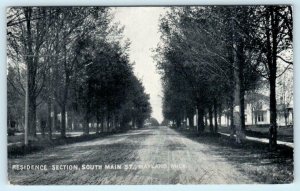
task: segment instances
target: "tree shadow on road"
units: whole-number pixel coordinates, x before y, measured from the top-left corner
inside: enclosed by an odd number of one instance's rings
[[[282,145],[278,145],[277,149],[273,151],[270,151],[267,143],[262,143],[254,141],[245,141],[241,144],[236,144],[234,140],[229,137],[218,134],[202,133],[204,134],[199,135],[194,131],[179,130],[179,133],[188,138],[201,144],[205,144],[210,146],[210,154],[223,157],[232,164],[238,168],[242,172],[247,174],[253,181],[261,183],[291,183],[293,180],[293,149],[289,147]]]

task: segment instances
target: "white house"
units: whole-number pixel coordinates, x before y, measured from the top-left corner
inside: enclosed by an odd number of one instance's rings
[[[253,93],[245,96],[245,124],[246,126],[250,126],[254,125],[256,126],[269,125],[270,123],[269,97],[265,95],[258,93]],[[280,101],[277,104],[277,125],[280,126],[288,126],[293,125],[293,104],[292,102],[288,104],[287,104]],[[221,124],[226,126],[230,125],[228,117],[225,111],[221,118]]]

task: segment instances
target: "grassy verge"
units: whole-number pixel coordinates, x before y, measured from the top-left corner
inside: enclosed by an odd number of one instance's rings
[[[118,132],[103,133],[97,134],[82,135],[80,136],[74,137],[58,138],[50,140],[50,139],[39,137],[34,141],[32,142],[27,146],[24,145],[24,144],[8,147],[8,158],[15,158],[24,156],[24,155],[40,151],[48,148],[52,148],[56,146],[70,144],[74,143],[87,141],[102,137],[105,137],[114,134],[122,132],[120,131]],[[121,131],[124,132],[126,131]]]
[[[246,127],[246,135],[249,136],[261,138],[269,138],[269,131],[268,127]],[[277,139],[281,141],[292,142],[293,142],[293,127],[278,127],[277,130]],[[220,127],[219,130],[221,132],[230,134],[231,130],[227,127]]]
[[[252,141],[245,141],[241,144],[236,144],[234,140],[229,137],[218,134],[214,135],[207,133],[197,136],[195,132],[180,130],[179,132],[183,134],[183,135],[200,143],[211,145],[211,152],[216,155],[220,155],[228,160],[242,172],[248,175],[252,179],[256,182],[262,183],[275,184],[275,183],[280,184],[292,183],[294,178],[293,173],[294,169],[293,150],[292,148],[283,145],[279,145],[276,150],[270,151],[268,145],[269,144]]]

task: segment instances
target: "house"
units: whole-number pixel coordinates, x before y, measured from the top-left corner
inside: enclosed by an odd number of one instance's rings
[[[248,126],[268,126],[270,123],[270,112],[269,105],[270,107],[269,97],[261,93],[250,93],[252,94],[247,94],[245,97],[245,125]],[[285,102],[281,99],[280,99],[277,104],[277,124],[279,127],[288,126],[293,126],[293,102],[287,103],[283,103]],[[223,111],[223,114],[221,118],[221,125],[225,126],[229,126],[230,122],[229,115],[229,110],[225,110],[227,111]]]
[[[266,125],[270,124],[270,120],[269,101],[269,97],[262,94],[256,93],[252,93],[245,96],[245,124],[248,125]]]
[[[258,93],[252,93],[245,96],[245,124],[250,126],[253,125],[269,125],[270,123],[270,116],[269,101],[269,97],[265,95]],[[293,105],[279,101],[279,103],[277,103],[277,125],[280,126],[286,126],[293,125]]]
[[[261,93],[250,93],[245,96],[245,125],[248,126],[268,126],[270,123],[269,97]],[[293,126],[293,103],[285,103],[281,100],[279,100],[277,104],[277,125],[280,126]],[[230,122],[229,115],[228,111],[225,111],[221,119],[221,124],[227,126],[229,126]]]

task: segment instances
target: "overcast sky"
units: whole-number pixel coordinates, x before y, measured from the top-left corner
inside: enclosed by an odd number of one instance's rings
[[[153,53],[150,49],[154,49],[157,45],[160,39],[160,34],[158,33],[159,25],[159,18],[162,13],[163,15],[166,9],[159,7],[121,7],[115,9],[115,19],[120,22],[120,24],[125,26],[124,33],[125,38],[129,38],[131,42],[130,51],[130,58],[132,62],[135,62],[134,70],[137,77],[141,79],[144,85],[146,92],[150,94],[150,102],[153,110],[152,115],[155,118],[160,122],[162,121],[162,89],[161,84],[160,77],[156,69],[156,64],[153,59]]]

